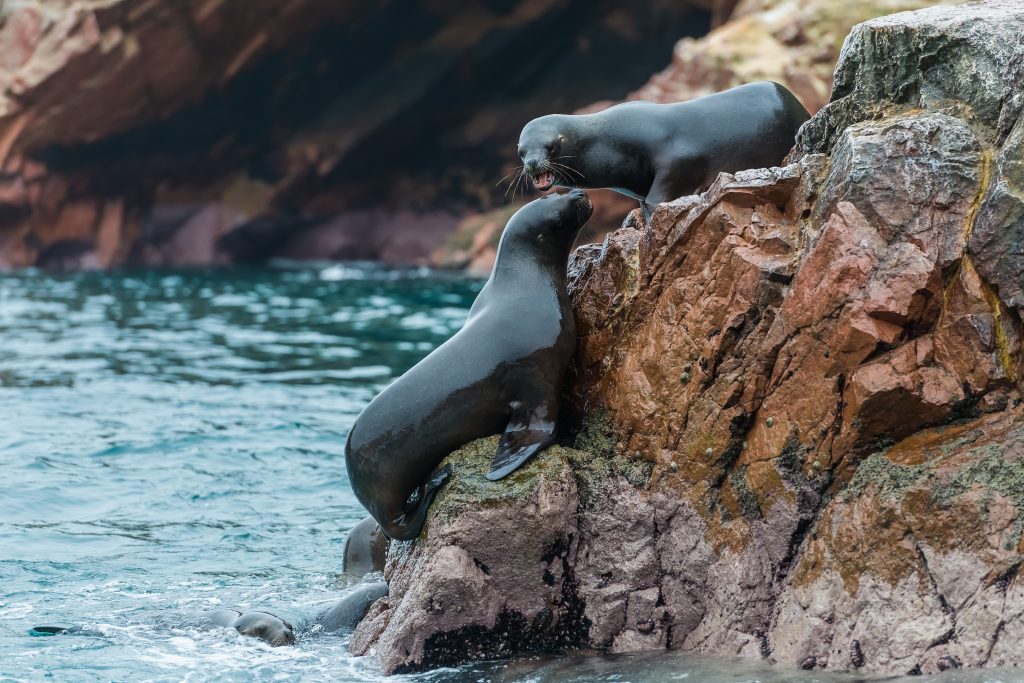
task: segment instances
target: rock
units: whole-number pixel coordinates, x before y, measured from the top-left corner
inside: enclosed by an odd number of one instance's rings
[[[829,152],[839,135],[850,125],[868,119],[881,118],[893,112],[920,109],[946,111],[986,130],[985,142],[991,142],[997,128],[1005,131],[1010,124],[1000,118],[1005,92],[1014,91],[1013,79],[1019,79],[1019,65],[1010,70],[1010,64],[1019,64],[1021,48],[1019,37],[1024,25],[1024,6],[1014,0],[985,0],[956,8],[940,7],[889,15],[857,25],[846,39],[828,105],[800,131],[798,147],[804,153]],[[1019,96],[1008,103],[1019,112]]]
[[[628,97],[664,102],[687,100],[757,80],[771,80],[787,86],[813,114],[828,101],[834,69],[844,38],[855,24],[883,15],[939,4],[954,4],[964,0],[947,0],[941,3],[924,0],[873,0],[865,2],[848,2],[844,0],[741,0],[726,23],[704,37],[681,39],[674,49],[672,64]]]
[[[552,649],[575,642],[580,623],[573,586],[564,568],[566,557],[575,550],[575,527],[579,496],[569,458],[585,456],[554,446],[503,481],[491,483],[484,478],[498,441],[494,438],[474,442],[448,458],[455,468],[453,480],[442,490],[431,509],[430,520],[418,542],[392,544],[385,572],[391,591],[380,609],[362,622],[352,638],[352,653],[363,654],[373,645],[385,673],[453,664],[477,658],[490,658],[533,649]]]
[[[550,489],[567,492],[556,507],[560,526],[534,530],[538,505],[518,502],[519,483],[494,508],[480,498],[458,512],[445,502],[431,513],[441,520],[391,570],[416,565],[441,595],[447,588],[429,569],[434,560],[466,572],[476,633],[492,634],[514,622],[493,616],[517,599],[472,571],[470,558],[517,569],[505,581],[515,595],[551,596],[553,618],[573,626],[564,640],[532,640],[526,649],[580,646],[615,652],[668,649],[883,675],[930,674],[958,663],[965,668],[1024,665],[1024,586],[1018,572],[1024,561],[1024,323],[1017,300],[1024,257],[1015,242],[1019,98],[1003,85],[1020,77],[1020,62],[1006,54],[1024,42],[1017,4],[996,1],[962,8],[935,8],[864,24],[853,31],[838,72],[860,74],[866,89],[836,92],[862,104],[830,105],[808,124],[804,141],[819,141],[784,167],[721,175],[708,192],[659,205],[647,227],[633,217],[602,242],[576,250],[569,267],[579,338],[566,413],[578,450],[554,449],[529,470],[529,500]],[[382,609],[359,647],[374,647],[389,670],[409,661],[429,665],[418,648],[440,632],[446,645],[466,644],[466,622],[450,622],[448,601],[443,617],[418,609],[413,636],[373,636],[407,607]],[[926,65],[917,95],[872,109],[865,93],[896,93],[870,81],[892,79],[891,56]],[[500,529],[519,514],[528,533],[501,532],[502,548],[463,532],[457,547],[442,551],[461,517]],[[1001,38],[977,65],[960,63],[962,47],[987,34]],[[486,639],[485,657],[518,651],[525,633],[549,633],[520,627],[505,650]],[[400,575],[405,595],[432,595],[410,570]],[[559,564],[544,561],[535,535],[545,543],[562,538]],[[959,102],[938,81],[960,78],[973,78]],[[538,601],[516,609],[530,625],[542,609]]]

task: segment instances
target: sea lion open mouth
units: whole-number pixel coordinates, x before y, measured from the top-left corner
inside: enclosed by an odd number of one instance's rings
[[[533,176],[533,181],[535,188],[539,191],[545,191],[551,188],[554,182],[554,177],[552,173],[547,171],[543,171]]]

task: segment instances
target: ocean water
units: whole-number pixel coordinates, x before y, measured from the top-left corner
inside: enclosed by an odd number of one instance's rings
[[[345,264],[222,271],[54,274],[31,272],[0,275],[0,651],[0,680],[296,680],[383,681],[374,657],[352,658],[342,637],[302,632],[296,647],[273,648],[228,629],[199,628],[189,614],[222,607],[268,610],[300,625],[351,589],[338,575],[345,532],[364,515],[346,479],[342,450],[348,427],[375,393],[459,329],[482,282],[420,271],[394,271]],[[667,654],[616,657],[578,654],[481,664],[389,679],[403,681],[625,681],[794,682],[862,680],[856,677],[813,674],[753,664]],[[980,683],[1024,680],[1013,672],[986,672],[935,679]],[[68,625],[78,632],[49,637],[30,637],[34,625]]]

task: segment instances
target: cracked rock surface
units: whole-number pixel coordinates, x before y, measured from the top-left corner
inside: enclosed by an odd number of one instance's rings
[[[568,448],[552,448],[508,482],[483,483],[481,473],[494,441],[479,442],[452,456],[457,477],[435,505],[424,537],[391,550],[387,572],[393,590],[360,626],[352,643],[356,652],[375,650],[386,671],[427,667],[472,658],[580,646],[619,652],[665,649],[776,661],[790,666],[884,674],[1024,664],[1024,581],[1018,574],[1024,554],[1024,324],[1024,120],[1019,93],[1024,92],[1024,5],[995,1],[901,14],[859,25],[847,40],[832,101],[803,130],[793,164],[723,176],[705,193],[660,205],[647,227],[633,219],[604,242],[577,250],[570,266],[579,340],[567,411],[575,413]],[[964,62],[972,44],[982,57]]]

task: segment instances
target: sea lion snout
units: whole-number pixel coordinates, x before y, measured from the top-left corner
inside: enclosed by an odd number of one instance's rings
[[[587,193],[584,190],[576,188],[566,194],[572,201],[576,202],[578,211],[581,218],[581,223],[589,219],[593,211],[593,205]]]

